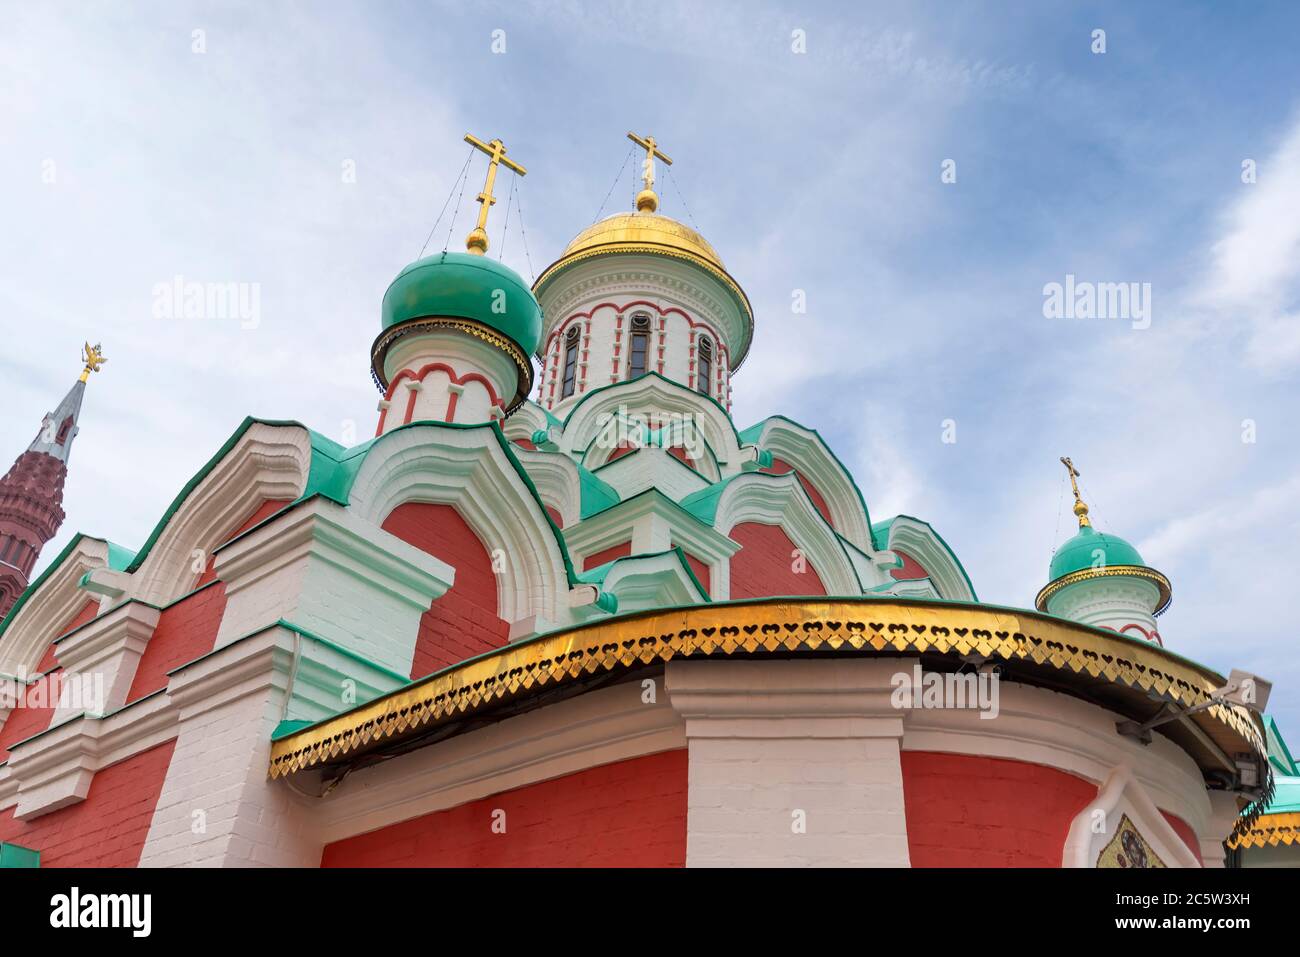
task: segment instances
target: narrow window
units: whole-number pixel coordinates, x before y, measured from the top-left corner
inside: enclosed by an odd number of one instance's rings
[[[632,317],[632,328],[629,359],[629,379],[638,377],[646,374],[649,342],[649,330],[650,320],[648,316],[642,315]]]
[[[697,391],[707,395],[711,394],[710,386],[712,367],[712,343],[707,337],[700,337],[697,348],[697,378],[696,385]]]
[[[575,389],[580,330],[579,325],[575,324],[568,331],[566,335],[561,397],[566,398],[574,394]]]

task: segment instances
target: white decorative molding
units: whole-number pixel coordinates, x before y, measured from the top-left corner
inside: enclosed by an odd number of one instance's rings
[[[215,642],[218,648],[284,619],[398,674],[410,674],[421,615],[453,584],[455,569],[328,499],[313,498],[281,514],[274,520],[222,547],[217,553],[216,574],[226,585],[226,607]]]
[[[175,737],[178,714],[172,702],[164,695],[153,695],[103,718],[82,715],[63,722],[11,749],[5,786],[0,792],[0,810],[13,803],[15,818],[29,820],[84,800],[88,794],[95,772]]]
[[[56,654],[66,682],[51,724],[58,724],[84,710],[96,716],[116,711],[125,705],[141,657],[160,617],[160,609],[137,602],[128,602],[103,614],[72,632],[56,645]],[[96,702],[78,701],[88,684],[102,691],[103,698]]]
[[[884,545],[891,550],[898,549],[911,556],[925,568],[941,597],[946,600],[974,601],[976,597],[966,577],[950,551],[928,523],[906,516],[894,517],[890,525],[889,542]]]
[[[512,451],[531,479],[544,505],[555,509],[561,517],[563,526],[567,528],[581,520],[581,483],[578,468],[571,458],[561,453],[520,448],[516,448]]]
[[[656,489],[677,502],[691,494],[709,487],[710,482],[692,468],[657,446],[645,446],[624,454],[612,462],[600,468],[597,477],[615,489],[621,499],[629,498],[648,489]]]
[[[0,638],[0,675],[30,675],[35,671],[49,645],[58,635],[56,630],[64,626],[92,597],[78,586],[84,573],[107,566],[108,546],[105,541],[83,536],[58,566],[50,569],[48,576],[12,616]]]
[[[1165,865],[1171,867],[1199,868],[1201,864],[1136,779],[1131,768],[1125,764],[1112,769],[1095,800],[1082,810],[1073,820],[1063,849],[1062,867],[1094,868],[1103,850],[1115,836],[1123,817],[1127,817]]]
[[[774,475],[759,473],[747,473],[731,480],[718,498],[714,526],[717,531],[727,535],[738,524],[749,522],[778,526],[784,531],[818,573],[828,595],[848,596],[862,594],[862,589],[848,555],[834,532],[814,505],[794,474]]]
[[[410,501],[452,505],[490,552],[503,558],[506,570],[496,576],[498,591],[498,616],[510,623],[533,616],[563,624],[561,602],[568,590],[568,579],[560,546],[545,511],[515,468],[492,428],[447,428],[422,424],[384,437],[371,448],[353,483],[349,511],[378,527],[397,506]]]
[[[818,433],[783,418],[774,417],[766,420],[755,445],[788,464],[807,479],[825,500],[836,531],[856,547],[868,552],[874,551],[868,520],[861,498],[851,476],[835,458]]]
[[[614,595],[618,601],[618,612],[622,613],[701,603],[708,601],[708,596],[702,593],[675,553],[668,552],[655,555],[628,557],[616,560],[608,571],[600,589]]]
[[[195,570],[195,554],[206,558],[255,510],[267,500],[294,500],[303,493],[310,468],[311,448],[309,432],[299,425],[284,426],[253,423],[224,457],[216,463],[186,498],[171,518],[134,576],[135,582],[130,596],[163,607],[191,590],[203,569]]]

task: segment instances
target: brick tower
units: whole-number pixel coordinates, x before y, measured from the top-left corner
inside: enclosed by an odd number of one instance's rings
[[[0,621],[4,618],[28,584],[32,570],[45,543],[56,534],[65,517],[62,507],[63,492],[71,446],[78,431],[78,419],[88,376],[105,361],[98,345],[92,347],[87,344],[84,353],[85,365],[82,374],[54,411],[46,415],[35,438],[0,481]]]

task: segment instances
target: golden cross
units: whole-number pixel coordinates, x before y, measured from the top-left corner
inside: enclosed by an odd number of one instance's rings
[[[485,143],[467,132],[464,139],[474,147],[489,156],[488,170],[483,191],[478,194],[477,201],[480,205],[476,228],[471,231],[466,240],[466,247],[471,254],[484,255],[489,245],[486,229],[489,208],[497,202],[492,192],[499,164],[503,164],[520,176],[527,175],[523,166],[506,157],[506,149],[501,139],[494,139],[489,143]]]
[[[644,188],[637,198],[636,203],[638,211],[654,212],[658,204],[657,196],[653,192],[654,178],[654,159],[658,156],[667,166],[672,166],[672,160],[659,149],[656,141],[653,136],[641,137],[630,131],[627,135],[629,139],[642,148],[646,150],[646,156],[643,162],[643,182]]]
[[[103,353],[101,343],[92,346],[87,342],[84,344],[82,357],[85,365],[80,377],[81,382],[86,382],[91,372],[97,372],[104,363],[108,361]]]
[[[1070,479],[1075,500],[1075,504],[1073,510],[1078,518],[1080,527],[1086,527],[1091,525],[1088,515],[1089,508],[1082,500],[1076,479],[1082,475],[1075,467],[1069,457],[1061,457],[1060,461],[1067,469]]]

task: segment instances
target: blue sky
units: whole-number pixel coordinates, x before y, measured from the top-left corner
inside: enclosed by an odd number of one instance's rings
[[[1027,607],[1043,582],[1051,550],[1074,530],[1059,455],[1075,458],[1098,527],[1127,537],[1174,582],[1174,605],[1161,622],[1166,646],[1222,670],[1242,666],[1279,683],[1270,711],[1300,740],[1300,665],[1294,633],[1300,498],[1296,376],[1300,369],[1300,99],[1294,53],[1300,11],[1289,5],[973,4],[579,3],[1,4],[0,207],[2,456],[16,457],[77,374],[81,341],[102,340],[111,361],[91,383],[64,501],[69,516],[47,559],[78,529],[138,546],[172,497],[246,414],[298,419],[333,437],[372,432],[376,397],[366,369],[384,287],[418,253],[466,157],[461,135],[501,136],[530,173],[520,184],[528,255],[514,213],[503,259],[529,277],[593,220],[627,153],[626,130],[654,133],[675,161],[661,211],[697,224],[750,295],[758,322],[754,350],[734,380],[738,425],[779,412],[820,430],[858,477],[875,520],[903,512],[929,520],[954,547],[984,600]],[[1087,281],[1151,283],[1151,327],[1114,320],[1047,320],[1042,288],[1070,274]],[[152,289],[174,278],[260,284],[260,320],[254,329],[234,321],[153,319]],[[604,212],[631,206],[631,163]],[[806,292],[808,313],[791,312],[794,289]],[[1106,53],[1091,53],[1093,30],[1105,29]],[[956,162],[956,183],[940,182],[943,161]],[[1242,161],[1256,162],[1257,182],[1242,183]],[[792,52],[792,31],[805,31],[806,53]],[[492,53],[493,30],[505,30],[505,53]],[[453,245],[471,225],[464,207]],[[950,418],[958,441],[940,441]],[[491,235],[501,243],[502,205]]]

